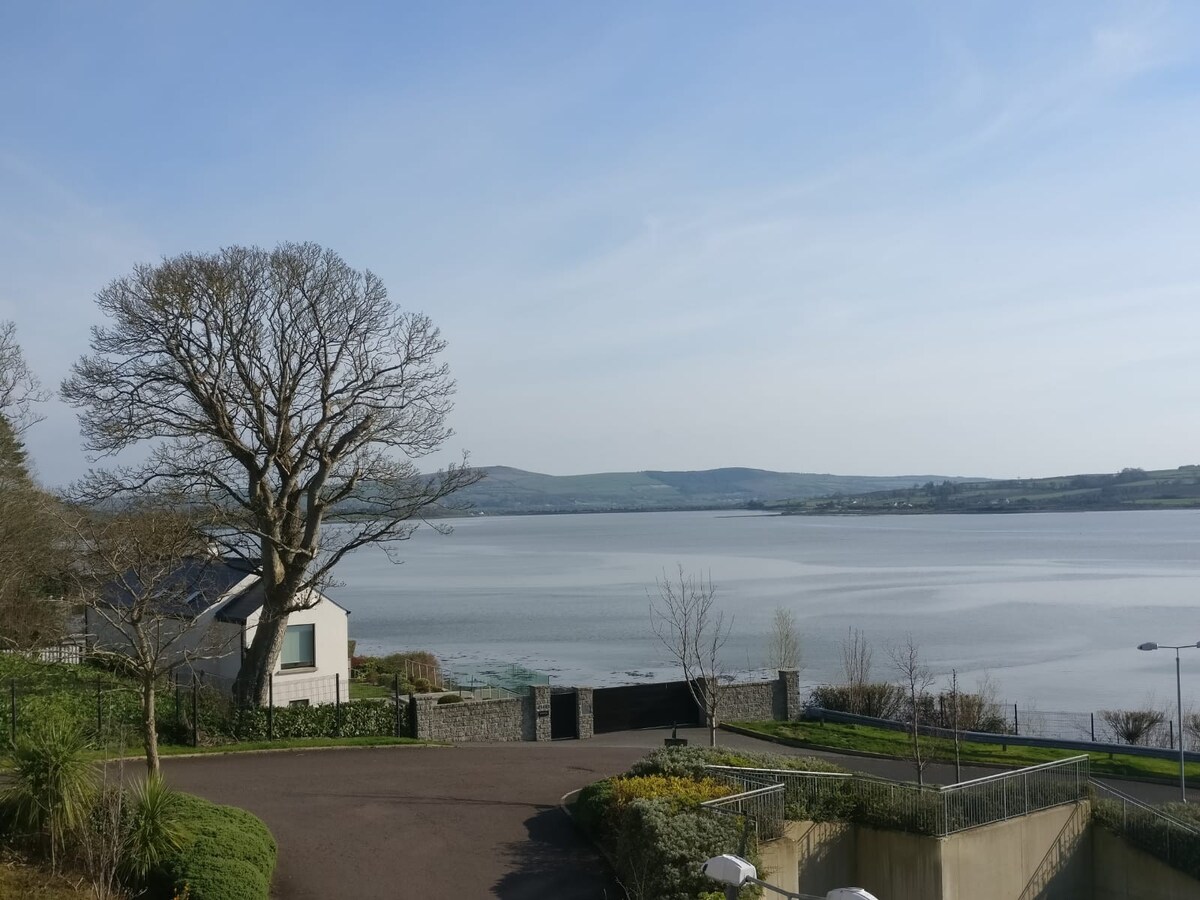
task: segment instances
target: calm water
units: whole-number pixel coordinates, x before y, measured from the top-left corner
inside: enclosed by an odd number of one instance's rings
[[[1200,511],[1152,512],[842,518],[739,516],[707,512],[477,518],[460,521],[448,537],[424,528],[398,550],[403,563],[396,566],[379,550],[364,550],[342,562],[332,596],[352,611],[351,634],[364,652],[425,648],[458,665],[483,660],[515,661],[553,674],[555,682],[601,685],[674,675],[649,629],[647,592],[664,570],[710,571],[722,607],[736,620],[726,649],[729,666],[745,670],[762,665],[773,610],[782,604],[794,611],[802,632],[806,681],[837,679],[840,642],[850,625],[864,630],[874,646],[874,675],[892,679],[885,646],[912,632],[935,672],[957,668],[967,685],[988,671],[1005,698],[1047,709],[1087,710],[1140,703],[1148,698],[1174,705],[1174,666],[1170,651],[1137,652],[1139,642],[1182,643],[1200,640]],[[1200,649],[1184,653],[1184,695],[1200,697]]]

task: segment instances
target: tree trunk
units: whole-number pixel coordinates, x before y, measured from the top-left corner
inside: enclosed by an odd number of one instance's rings
[[[915,765],[918,785],[923,787],[923,768],[922,764],[919,740],[919,723],[914,711],[914,716],[912,724],[912,732],[914,763]]]
[[[241,704],[263,706],[268,702],[268,680],[280,651],[286,629],[287,613],[276,614],[269,612],[265,603],[250,646],[246,651],[234,687],[234,695]]]
[[[160,765],[156,726],[156,700],[155,685],[153,676],[144,676],[142,690],[142,714],[143,741],[149,777],[159,775]]]

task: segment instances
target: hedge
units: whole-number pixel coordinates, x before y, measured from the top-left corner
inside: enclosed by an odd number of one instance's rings
[[[275,840],[263,822],[248,811],[234,807],[218,805],[192,795],[181,795],[179,815],[185,838],[179,851],[161,863],[148,879],[150,897],[154,900],[170,900],[180,894],[186,885],[188,900],[268,900],[270,881],[276,863],[277,849]]]
[[[1171,826],[1163,819],[1135,811],[1130,815],[1123,815],[1121,803],[1113,800],[1100,799],[1094,802],[1092,813],[1093,821],[1141,849],[1191,877],[1200,879],[1200,836],[1192,835]],[[1164,812],[1195,827],[1200,826],[1200,818],[1190,805],[1172,803],[1161,806]]]
[[[274,739],[314,737],[366,737],[394,735],[396,730],[396,709],[391,701],[371,699],[344,702],[339,706],[332,704],[274,707],[272,731]],[[268,711],[264,706],[236,710],[230,723],[229,736],[235,740],[265,740],[268,736]],[[401,705],[401,731],[407,736],[407,705]]]

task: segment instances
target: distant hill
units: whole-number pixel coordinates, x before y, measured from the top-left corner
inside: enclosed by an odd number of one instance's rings
[[[845,476],[803,473],[785,473],[746,468],[725,468],[701,471],[652,471],[554,476],[502,466],[482,467],[487,476],[480,482],[455,494],[454,499],[472,504],[474,511],[493,514],[511,513],[587,512],[688,509],[750,508],[840,493],[847,494],[908,488],[932,481],[947,481],[943,476],[915,475],[891,476]]]
[[[917,486],[819,498],[799,498],[770,505],[788,514],[873,514],[1068,511],[1178,508],[1200,508],[1200,466],[1188,465],[1175,469],[1147,471],[1137,468],[1127,468],[1113,474],[1081,474],[1032,479],[975,481],[942,481],[930,479]]]

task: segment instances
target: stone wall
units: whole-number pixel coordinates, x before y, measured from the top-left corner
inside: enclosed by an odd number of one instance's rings
[[[416,702],[416,735],[419,739],[453,742],[502,742],[532,740],[533,724],[529,712],[530,698],[472,701],[439,705],[432,699],[418,698]]]
[[[593,688],[577,688],[577,735],[579,739],[586,739],[594,736],[594,721]]]
[[[802,707],[800,695],[799,674],[796,670],[780,670],[777,678],[767,681],[729,684],[721,686],[720,718],[724,721],[746,721],[791,720],[799,717]]]

